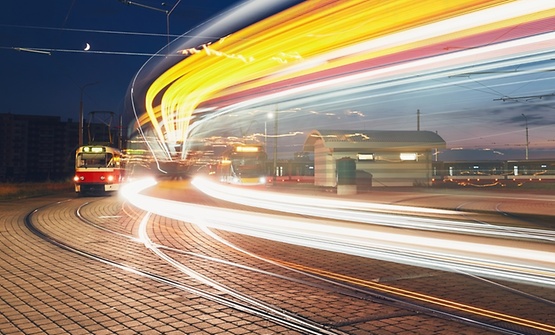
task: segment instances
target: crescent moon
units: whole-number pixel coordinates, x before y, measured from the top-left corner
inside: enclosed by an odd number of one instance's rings
[[[90,50],[90,44],[88,43],[86,43],[86,45],[84,49],[84,51],[86,51]]]

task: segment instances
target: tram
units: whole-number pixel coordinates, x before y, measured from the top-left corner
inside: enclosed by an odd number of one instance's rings
[[[266,171],[267,155],[262,145],[246,145],[240,144],[231,146],[224,154],[218,164],[216,175],[217,174],[221,182],[245,185],[258,185],[266,183]]]
[[[74,178],[75,192],[78,194],[105,194],[109,192],[117,191],[124,178],[124,169],[122,157],[122,153],[119,149],[108,146],[100,145],[86,145],[80,147],[76,150],[75,165],[75,174]]]

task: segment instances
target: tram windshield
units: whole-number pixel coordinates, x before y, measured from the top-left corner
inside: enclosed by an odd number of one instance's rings
[[[264,174],[265,170],[265,161],[261,159],[261,158],[257,156],[249,157],[232,158],[231,163],[232,167],[235,174],[244,177],[258,177],[263,174]]]
[[[110,153],[78,153],[76,161],[76,166],[79,167],[93,168],[108,167],[113,164],[113,155]]]

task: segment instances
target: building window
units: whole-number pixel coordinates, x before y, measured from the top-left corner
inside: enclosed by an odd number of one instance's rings
[[[403,161],[416,161],[417,159],[417,154],[415,153],[400,153],[400,159]]]
[[[374,161],[375,159],[375,157],[373,153],[358,153],[357,155],[357,159],[360,161]]]

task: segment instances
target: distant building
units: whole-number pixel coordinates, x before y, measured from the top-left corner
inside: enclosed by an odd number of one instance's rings
[[[79,142],[79,123],[71,120],[63,121],[57,116],[23,115],[4,113],[0,113],[0,182],[25,182],[68,179],[72,177],[74,168],[74,156]],[[92,124],[90,129],[101,129],[103,125]],[[86,142],[88,137],[88,130],[84,129],[84,136]]]
[[[78,140],[78,122],[61,122],[60,117],[52,116],[18,115],[12,114],[0,114],[0,181],[22,182],[31,181],[58,180],[67,178],[71,175],[73,168],[73,156]]]

